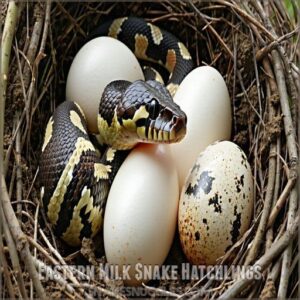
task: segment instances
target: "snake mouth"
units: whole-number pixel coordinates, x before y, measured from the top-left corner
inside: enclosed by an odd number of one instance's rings
[[[156,127],[151,125],[147,128],[143,127],[143,129],[136,131],[138,132],[139,140],[144,142],[151,143],[164,143],[168,144],[172,143],[176,143],[182,140],[186,133],[186,117],[176,117],[174,116],[171,121],[168,122],[163,126]]]

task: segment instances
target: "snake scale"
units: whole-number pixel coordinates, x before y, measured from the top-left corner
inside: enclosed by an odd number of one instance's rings
[[[185,113],[174,103],[172,98],[182,80],[193,68],[192,59],[186,47],[173,35],[142,19],[133,17],[126,17],[113,20],[103,24],[90,35],[88,40],[101,36],[111,36],[126,44],[134,53],[138,59],[157,63],[165,67],[170,74],[168,82],[166,86],[155,80],[129,82],[122,80],[111,82],[105,89],[100,102],[97,122],[100,134],[99,140],[102,144],[107,145],[102,157],[91,141],[87,129],[86,120],[82,109],[74,102],[65,101],[58,106],[49,120],[46,128],[40,161],[40,178],[42,202],[45,212],[57,235],[61,237],[66,243],[72,246],[79,246],[83,237],[93,237],[102,226],[105,206],[107,197],[114,177],[129,151],[139,142],[158,143],[171,143],[180,141],[185,135],[187,121]]]

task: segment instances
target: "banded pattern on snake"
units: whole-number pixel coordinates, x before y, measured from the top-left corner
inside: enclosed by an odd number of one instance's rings
[[[173,35],[141,19],[130,17],[125,17],[108,22],[100,26],[88,39],[107,35],[118,39],[127,45],[136,55],[140,59],[158,63],[164,66],[170,73],[169,81],[166,86],[155,80],[129,82],[125,81],[114,81],[106,87],[99,102],[98,125],[101,143],[108,146],[102,156],[90,140],[83,111],[77,103],[66,101],[60,104],[47,124],[40,162],[40,177],[42,200],[46,214],[56,233],[71,246],[79,246],[83,237],[93,237],[101,228],[107,196],[114,177],[130,149],[140,142],[155,143],[169,143],[178,142],[184,137],[186,129],[186,115],[172,99],[180,83],[193,67],[191,56],[185,46]]]

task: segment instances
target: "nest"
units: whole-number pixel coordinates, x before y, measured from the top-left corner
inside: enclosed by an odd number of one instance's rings
[[[300,90],[299,49],[299,28],[297,22],[299,7],[296,1],[286,1],[288,7],[284,6],[283,1],[248,1],[219,0],[208,2],[192,1],[188,2],[122,3],[63,3],[39,2],[29,3],[1,2],[1,21],[5,22],[2,38],[1,79],[2,86],[0,108],[1,171],[3,175],[1,180],[0,227],[1,294],[2,298],[27,297],[52,298],[90,299],[94,297],[109,297],[121,299],[132,296],[163,297],[202,297],[206,299],[239,297],[268,298],[296,298],[299,287],[297,233],[299,220],[297,175],[299,148],[299,94]],[[222,259],[221,263],[228,266],[226,273],[221,279],[205,276],[199,279],[156,280],[131,291],[125,288],[122,281],[110,280],[104,273],[99,262],[106,262],[101,241],[95,253],[92,242],[86,240],[80,250],[70,249],[52,234],[42,211],[37,181],[39,160],[45,125],[56,106],[64,100],[66,79],[71,62],[88,34],[106,19],[125,15],[140,16],[177,35],[188,47],[196,64],[213,66],[221,73],[226,81],[232,102],[233,118],[233,129],[232,138],[245,152],[251,165],[255,184],[255,201],[254,214],[250,228]],[[78,264],[94,265],[99,275],[90,278],[69,266]],[[253,266],[244,273],[232,280],[232,265]],[[253,269],[259,265],[260,277],[256,280]],[[171,253],[168,259],[171,263],[175,256]]]

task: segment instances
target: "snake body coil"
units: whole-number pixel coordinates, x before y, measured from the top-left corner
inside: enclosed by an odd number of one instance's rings
[[[109,190],[115,174],[129,151],[118,151],[132,149],[138,142],[163,143],[179,142],[184,136],[186,128],[186,116],[174,102],[170,94],[174,94],[179,84],[185,76],[192,68],[192,60],[185,46],[172,35],[141,19],[135,18],[121,18],[104,24],[90,36],[92,38],[102,35],[108,35],[119,39],[127,45],[139,59],[144,59],[164,65],[170,73],[169,81],[166,87],[154,80],[129,82],[125,81],[114,81],[105,88],[100,103],[98,117],[98,125],[101,143],[109,146],[101,157],[89,138],[84,114],[77,103],[66,101],[59,105],[47,124],[40,162],[41,193],[45,212],[57,235],[61,236],[69,245],[76,246],[80,244],[83,237],[93,237],[99,230],[103,221],[104,210]]]

